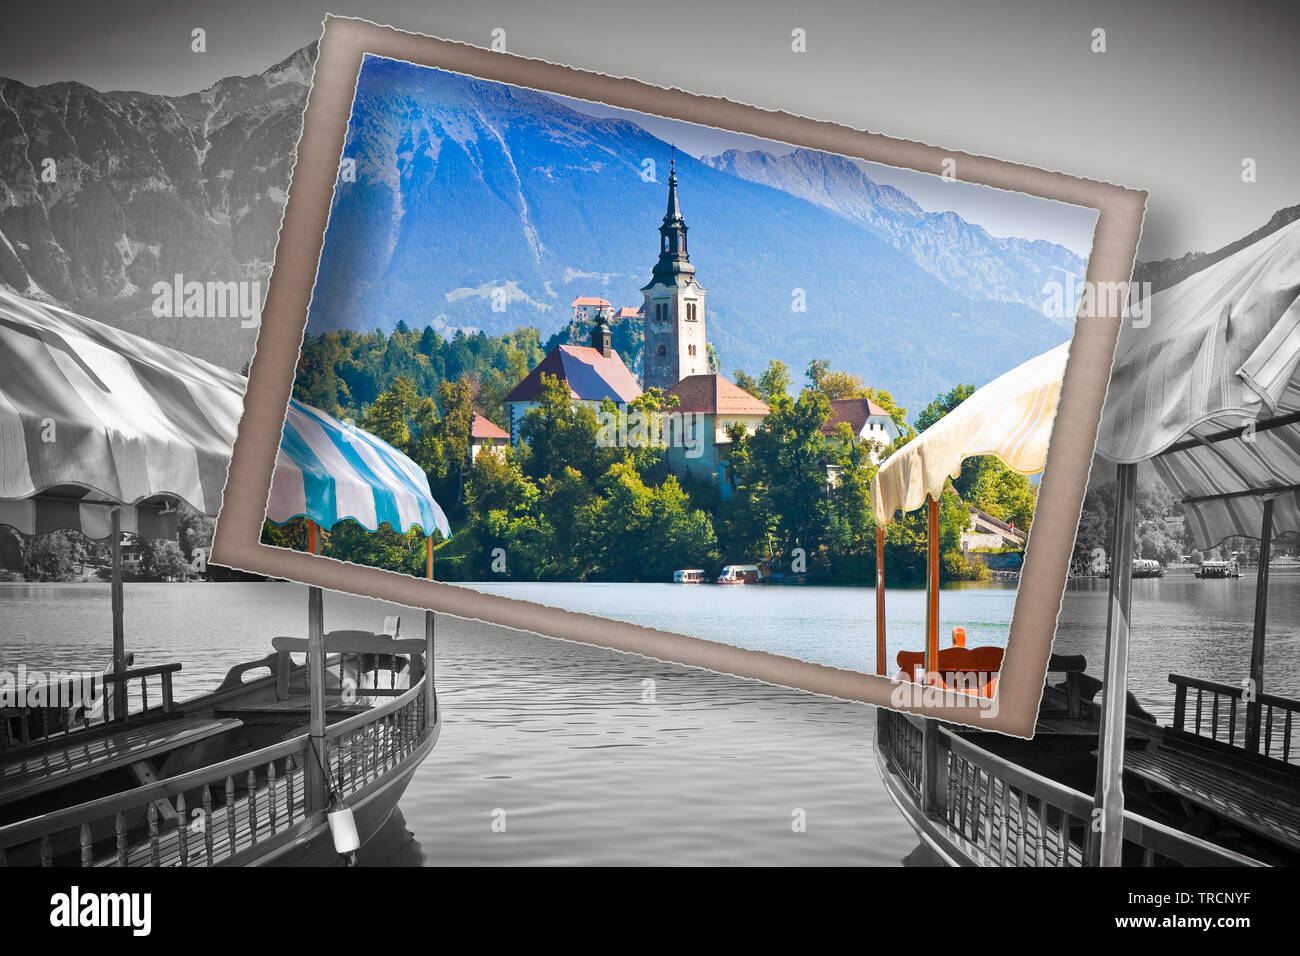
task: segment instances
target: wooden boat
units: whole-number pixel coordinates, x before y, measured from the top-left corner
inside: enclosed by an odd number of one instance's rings
[[[308,666],[293,659],[308,652],[309,638],[275,637],[268,657],[232,667],[217,691],[178,703],[171,688],[180,663],[126,669],[95,682],[98,693],[111,686],[127,705],[124,713],[105,708],[103,717],[59,726],[53,719],[6,712],[0,722],[0,866],[207,866],[338,863],[328,814],[345,805],[353,816],[358,846],[365,844],[390,817],[416,768],[433,747],[441,730],[433,678],[433,619],[428,612],[425,635],[418,640],[349,630],[321,634],[325,651],[319,695],[314,694]],[[313,703],[322,713],[325,726],[313,732]],[[308,601],[319,610],[322,594],[313,587]]]
[[[1282,477],[1300,475],[1300,321],[1296,306],[1295,266],[1300,260],[1300,222],[1285,227],[1154,297],[1152,309],[1162,321],[1120,338],[1097,453],[1116,464],[1116,499],[1111,551],[1118,573],[1111,576],[1103,674],[1092,676],[1083,658],[1053,656],[1034,736],[1026,741],[884,710],[878,712],[876,757],[885,788],[924,844],[948,865],[1023,866],[1214,866],[1300,863],[1300,750],[1296,738],[1300,701],[1265,692],[1265,636],[1271,543],[1278,535],[1300,531],[1300,484]],[[1151,460],[1163,481],[1181,498],[1198,547],[1206,550],[1237,534],[1260,540],[1249,678],[1244,684],[1170,674],[1174,703],[1171,722],[1158,723],[1127,690],[1137,464]],[[1167,395],[1153,399],[1142,371],[1161,367]],[[1242,441],[1241,408],[1257,408],[1250,441]],[[1230,311],[1234,328],[1227,338],[1208,334]],[[1183,410],[1182,421],[1163,415],[1169,407]],[[1181,381],[1169,369],[1192,369]],[[1094,702],[1099,689],[1119,688]]]
[[[437,740],[439,725],[433,678],[434,615],[427,611],[422,639],[348,631],[325,633],[322,592],[309,588],[307,636],[273,638],[269,656],[234,667],[215,691],[187,701],[175,699],[176,661],[135,667],[124,630],[123,533],[156,539],[175,538],[178,500],[209,516],[217,513],[242,404],[242,378],[172,349],[0,289],[0,431],[21,437],[0,475],[0,522],[30,536],[64,529],[110,542],[112,657],[109,668],[62,674],[0,709],[0,866],[204,866],[350,860],[390,816],[412,773]],[[399,507],[429,533],[446,523],[417,466],[378,439],[319,413],[313,426],[316,441],[366,442],[372,460],[383,459],[389,475],[407,475],[395,488],[337,467],[297,460],[313,450],[304,442],[278,456],[272,503],[293,499],[280,467],[314,470],[297,484],[314,498],[306,511],[313,550],[318,550],[320,522],[339,520],[319,510],[343,497],[353,507],[370,495],[380,520],[397,520],[380,506]],[[318,495],[309,481],[328,482],[337,495]],[[5,671],[20,670],[24,663],[4,659]]]

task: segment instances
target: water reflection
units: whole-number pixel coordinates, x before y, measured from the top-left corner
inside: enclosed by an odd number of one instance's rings
[[[361,867],[424,867],[427,861],[423,848],[409,828],[400,807],[395,809],[383,826],[378,830],[358,853],[357,865]]]

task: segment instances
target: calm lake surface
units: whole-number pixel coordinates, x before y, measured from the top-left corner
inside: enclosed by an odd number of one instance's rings
[[[366,849],[369,864],[891,864],[917,859],[917,841],[884,792],[872,757],[873,708],[440,615],[438,629],[438,687],[445,723],[439,744],[417,772],[391,826]],[[873,592],[846,588],[640,585],[492,585],[490,590],[845,667],[869,669],[874,658]],[[128,584],[126,594],[127,642],[139,665],[181,660],[176,692],[184,697],[211,690],[235,662],[264,656],[272,636],[305,634],[307,589],[299,584]],[[1247,674],[1254,578],[1206,582],[1173,573],[1164,579],[1135,581],[1130,685],[1148,708],[1165,715],[1172,708],[1171,671],[1236,682]],[[30,669],[103,665],[111,644],[108,588],[102,585],[0,585],[0,665]],[[1267,690],[1300,697],[1300,572],[1275,570],[1270,590]],[[1072,583],[1063,607],[1055,649],[1087,656],[1091,673],[1101,671],[1106,602],[1105,582]],[[943,591],[944,627],[966,626],[972,644],[1003,642],[1015,591],[983,587]],[[326,593],[326,627],[378,629],[387,614],[402,614],[404,629],[420,630],[422,612],[354,596]],[[923,605],[920,591],[888,591],[891,656],[913,630],[919,648]],[[507,832],[491,832],[492,811],[507,811]],[[806,833],[791,832],[792,811],[806,813]],[[654,680],[654,702],[643,702],[644,680]]]

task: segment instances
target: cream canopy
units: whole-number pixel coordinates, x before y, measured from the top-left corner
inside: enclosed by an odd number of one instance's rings
[[[1020,474],[1036,474],[1044,468],[1069,350],[1068,342],[1026,362],[985,385],[885,461],[871,484],[875,519],[882,524],[892,519],[897,511],[910,511],[922,506],[928,496],[938,499],[948,478],[957,476],[965,458],[993,455]]]

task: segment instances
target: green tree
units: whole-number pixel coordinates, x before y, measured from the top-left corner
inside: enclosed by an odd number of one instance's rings
[[[967,384],[961,384],[954,387],[945,394],[938,396],[928,404],[917,417],[913,424],[917,433],[921,433],[947,414],[972,395],[976,391],[975,386]]]
[[[389,388],[379,395],[366,412],[361,425],[367,431],[401,451],[406,453],[411,441],[411,422],[420,403],[420,399],[413,380],[405,375],[395,378]]]
[[[140,573],[143,580],[160,581],[183,577],[187,570],[188,564],[177,542],[170,539],[142,539]]]
[[[771,360],[766,370],[759,376],[758,383],[759,398],[771,406],[783,398],[788,398],[788,392],[793,380],[788,368],[785,363],[778,360]]]
[[[761,399],[761,393],[759,385],[756,379],[743,370],[736,369],[733,374],[733,380],[736,385],[753,396]]]

